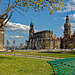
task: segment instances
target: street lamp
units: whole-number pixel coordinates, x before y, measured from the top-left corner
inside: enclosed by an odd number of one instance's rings
[[[16,41],[14,39],[13,44],[14,47],[13,47],[15,50],[15,43]]]
[[[7,41],[7,53],[8,51],[8,47],[10,43],[8,39]]]
[[[49,31],[49,49],[50,47],[50,29]]]

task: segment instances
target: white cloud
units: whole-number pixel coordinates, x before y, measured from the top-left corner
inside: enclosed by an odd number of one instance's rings
[[[68,11],[66,10],[62,10],[64,11],[60,10],[56,12],[63,13]]]
[[[11,31],[13,31],[15,33],[21,33],[28,34],[29,32],[30,26],[29,25],[25,25],[18,23],[13,23],[9,21],[8,21],[6,25],[6,30]],[[36,32],[39,31],[34,29],[35,33]]]
[[[40,32],[39,31],[34,29],[35,34],[36,32]]]
[[[75,13],[70,15],[69,14],[69,19],[72,20],[74,20],[75,22]],[[63,17],[64,20],[66,20],[66,17]]]
[[[75,3],[75,0],[71,0],[68,2],[72,2]]]
[[[7,35],[8,34],[4,34],[5,38]]]
[[[13,23],[8,21],[6,25],[6,26],[12,30],[29,30],[30,28],[30,26],[25,25],[18,23]]]
[[[65,2],[63,7],[62,10],[57,11],[57,12],[62,13],[67,12],[67,10],[70,11],[75,11],[75,0],[70,0],[66,2],[66,4]]]
[[[74,27],[75,27],[75,23],[71,23],[71,26]]]
[[[54,20],[57,20],[59,18],[54,18]]]
[[[62,26],[61,29],[64,30],[64,26]]]
[[[16,36],[9,36],[7,37],[14,38],[24,38],[24,36],[14,35]]]
[[[75,14],[71,14],[70,17],[71,20],[75,20]]]
[[[63,17],[64,20],[66,20],[66,17]]]

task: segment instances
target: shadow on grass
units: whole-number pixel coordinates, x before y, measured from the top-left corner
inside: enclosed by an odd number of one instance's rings
[[[2,59],[6,59],[11,60],[16,58],[9,57],[6,57],[0,56],[1,61]]]
[[[55,52],[57,51],[53,52],[55,51],[45,51],[41,52],[38,53],[63,53],[61,51],[59,52]]]
[[[70,53],[75,54],[75,51],[67,51],[67,53]]]

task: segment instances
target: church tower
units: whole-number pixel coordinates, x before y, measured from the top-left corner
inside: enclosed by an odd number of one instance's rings
[[[71,33],[71,24],[69,22],[69,18],[68,13],[67,11],[66,22],[64,25],[64,38],[66,38],[70,37]]]
[[[31,21],[29,33],[29,39],[32,39],[33,37],[34,30],[34,26],[31,18]]]

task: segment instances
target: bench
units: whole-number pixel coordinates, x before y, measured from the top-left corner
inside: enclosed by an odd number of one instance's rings
[[[47,61],[51,66],[53,70],[53,74],[56,75],[75,75],[75,57],[72,58],[60,59],[59,60]]]

